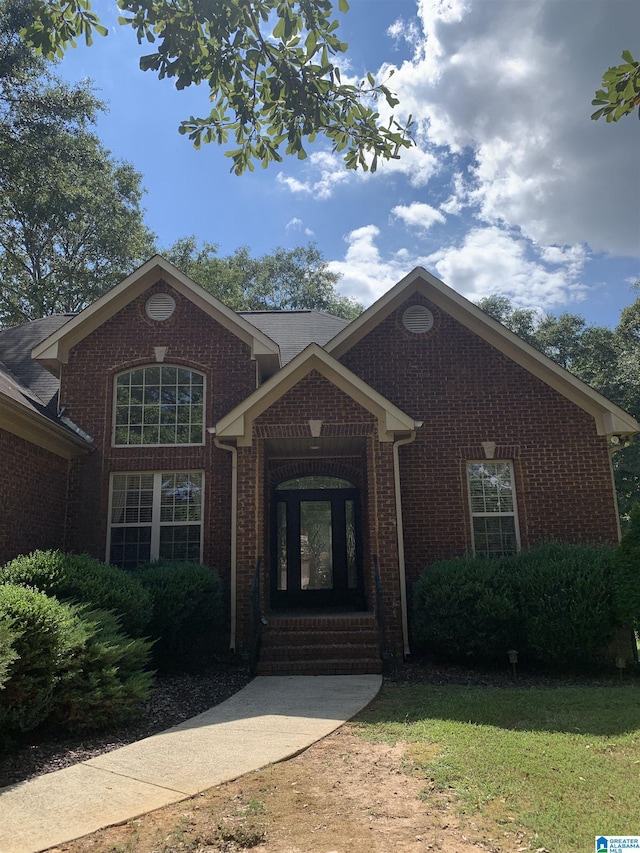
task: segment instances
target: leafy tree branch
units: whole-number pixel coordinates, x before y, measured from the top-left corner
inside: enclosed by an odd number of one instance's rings
[[[133,28],[140,43],[154,44],[154,50],[140,59],[140,69],[155,71],[160,79],[173,78],[177,89],[204,83],[209,85],[210,112],[202,117],[191,116],[178,127],[197,147],[210,142],[232,146],[226,153],[236,174],[282,160],[282,152],[305,159],[308,145],[321,134],[331,142],[333,152],[342,153],[347,168],[375,171],[380,159],[398,159],[402,150],[411,146],[411,117],[403,124],[392,115],[383,123],[377,103],[390,110],[399,104],[385,81],[378,83],[370,73],[357,84],[342,82],[338,61],[349,47],[337,36],[338,22],[333,16],[333,0],[189,0],[118,0],[121,24]],[[21,31],[26,42],[47,58],[59,57],[81,37],[90,45],[94,33],[108,34],[86,0],[32,0],[33,21]],[[348,12],[348,0],[337,0],[340,13]]]
[[[611,67],[604,73],[602,83],[604,87],[596,92],[591,105],[600,107],[590,116],[594,121],[604,116],[608,123],[617,121],[624,116],[631,114],[636,107],[638,107],[638,116],[640,120],[640,62],[635,60],[629,50],[625,50],[622,54],[623,64]]]

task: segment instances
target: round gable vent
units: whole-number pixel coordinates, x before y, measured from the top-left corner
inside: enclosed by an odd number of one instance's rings
[[[160,292],[151,296],[147,301],[145,306],[147,315],[153,320],[158,321],[163,321],[169,319],[174,312],[176,305],[175,301],[170,294],[164,292]]]
[[[423,305],[415,305],[406,309],[402,316],[403,324],[407,330],[415,334],[422,334],[427,332],[432,328],[434,321],[434,317],[431,311]]]

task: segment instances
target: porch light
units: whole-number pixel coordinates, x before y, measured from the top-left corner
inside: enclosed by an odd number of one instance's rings
[[[507,652],[509,661],[510,665],[511,663],[513,677],[516,678],[516,671],[518,660],[518,650],[512,649]]]

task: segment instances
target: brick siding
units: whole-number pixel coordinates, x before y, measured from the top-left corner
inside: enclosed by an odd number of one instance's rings
[[[617,523],[606,438],[597,436],[593,418],[416,293],[340,359],[353,372],[411,416],[424,422],[412,444],[399,448],[408,586],[436,559],[468,553],[472,546],[466,482],[466,462],[484,458],[483,441],[496,442],[495,457],[513,461],[522,545],[526,547],[547,539],[587,542],[617,542]],[[206,377],[206,426],[212,426],[255,389],[255,367],[248,346],[161,280],[76,345],[62,371],[60,402],[68,416],[94,438],[94,452],[70,463],[66,546],[105,558],[109,474],[121,471],[204,470],[204,561],[219,570],[228,591],[230,578],[231,454],[217,448],[207,433],[203,447],[111,447],[113,387],[117,372],[155,363],[154,347],[167,346],[165,362],[200,370]],[[248,647],[251,584],[258,559],[268,569],[270,542],[269,505],[273,485],[291,477],[318,474],[346,477],[361,489],[364,585],[369,610],[374,609],[373,557],[377,556],[382,582],[389,652],[397,659],[402,653],[395,496],[392,442],[379,442],[376,417],[314,369],[254,421],[252,447],[238,447],[237,609],[239,650]],[[15,506],[35,506],[33,530],[16,510],[10,517],[11,548],[20,550],[27,539],[44,548],[61,544],[68,463],[32,448],[19,454],[11,441],[1,475],[3,492],[18,495]],[[356,438],[361,449],[358,456],[308,460],[268,458],[269,441],[310,437],[309,420],[322,420],[322,436]],[[435,315],[434,327],[424,335],[413,335],[401,325],[405,306],[426,303]],[[170,292],[178,304],[173,317],[161,323],[150,320],[143,309],[149,294],[159,290]],[[268,611],[268,590],[263,582],[262,605]]]
[[[11,433],[0,430],[0,526],[0,565],[16,556],[37,550],[64,548],[65,508],[67,485],[68,461]]]
[[[482,442],[495,441],[495,457],[513,460],[522,546],[527,547],[548,539],[592,543],[617,543],[618,531],[606,437],[598,436],[592,417],[416,293],[342,357],[342,363],[415,419],[424,421],[412,444],[399,448],[407,567],[409,587],[423,569],[435,560],[469,553],[472,547],[466,481],[466,462],[485,458]],[[408,304],[427,304],[436,319],[431,331],[422,335],[411,334],[402,326],[402,314]]]
[[[62,367],[60,405],[65,407],[65,414],[93,437],[95,450],[90,457],[75,461],[71,477],[68,538],[73,548],[88,551],[97,558],[104,559],[106,550],[109,477],[112,472],[196,470],[205,472],[204,509],[204,562],[220,571],[228,593],[230,558],[230,535],[231,465],[230,454],[215,447],[213,437],[205,431],[203,446],[145,447],[112,447],[113,392],[115,375],[135,367],[156,365],[154,347],[168,347],[163,364],[183,366],[202,372],[206,383],[205,427],[209,427],[255,389],[255,364],[252,360],[249,346],[164,282],[159,281],[72,348],[68,364]],[[168,291],[176,301],[176,310],[170,319],[160,322],[150,320],[145,311],[145,304],[151,292]]]

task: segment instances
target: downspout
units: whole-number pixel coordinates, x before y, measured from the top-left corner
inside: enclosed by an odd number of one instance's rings
[[[393,448],[394,482],[396,513],[400,589],[402,632],[405,659],[411,655],[409,645],[406,576],[403,522],[399,462],[399,448],[413,442],[416,437],[416,430],[413,430],[408,437],[402,438],[394,441]],[[415,421],[415,427],[421,427],[423,422]]]
[[[237,604],[237,448],[232,445],[223,444],[214,434],[214,443],[217,448],[231,452],[232,456],[231,508],[230,576],[230,650],[234,652],[236,648]],[[210,428],[208,431],[213,433],[215,428]]]

